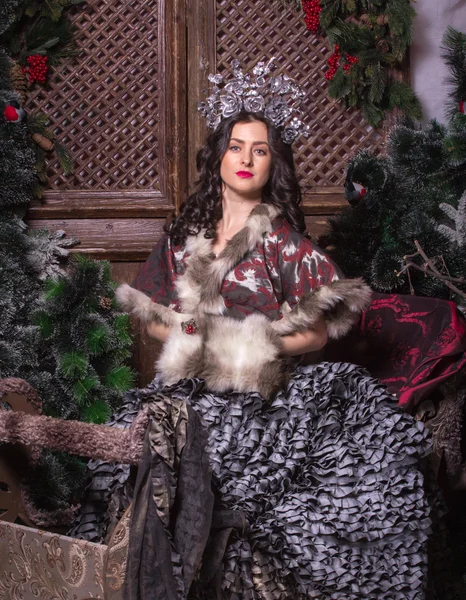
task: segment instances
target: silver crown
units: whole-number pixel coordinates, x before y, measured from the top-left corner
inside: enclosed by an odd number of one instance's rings
[[[309,135],[310,128],[298,118],[302,113],[300,106],[305,93],[289,76],[279,74],[275,75],[271,74],[275,69],[275,57],[266,62],[260,62],[252,69],[252,74],[244,73],[238,60],[232,61],[231,66],[233,77],[227,81],[221,74],[211,74],[207,77],[213,85],[211,95],[203,102],[198,102],[198,109],[207,120],[207,126],[212,129],[216,129],[222,119],[236,115],[242,110],[261,113],[275,126],[281,129],[282,138],[286,144],[292,144],[300,134]]]

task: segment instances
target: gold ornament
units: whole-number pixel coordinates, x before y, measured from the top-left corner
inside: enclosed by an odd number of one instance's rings
[[[377,24],[380,25],[384,25],[388,23],[388,19],[386,15],[379,15],[379,17],[377,19]]]
[[[53,150],[54,146],[54,142],[50,140],[41,134],[39,133],[34,133],[32,136],[33,141],[38,145],[44,150],[48,152]]]

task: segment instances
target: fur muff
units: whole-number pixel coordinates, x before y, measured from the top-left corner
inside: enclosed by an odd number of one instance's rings
[[[282,349],[281,338],[270,327],[270,321],[264,314],[251,314],[241,321],[227,317],[209,317],[206,322],[202,363],[198,375],[205,380],[210,389],[220,392],[233,390],[239,392],[259,391],[265,398],[269,398],[286,383],[286,369],[280,353]]]
[[[262,203],[253,209],[244,228],[234,236],[216,259],[212,252],[212,242],[204,237],[204,231],[187,239],[187,251],[189,255],[185,272],[177,278],[176,287],[183,313],[178,313],[167,307],[155,304],[144,294],[126,285],[117,289],[117,299],[122,307],[146,323],[153,321],[167,325],[171,330],[156,366],[168,385],[186,377],[203,377],[211,390],[221,392],[233,390],[241,392],[257,391],[265,398],[271,398],[287,381],[287,361],[280,354],[282,348],[281,336],[313,328],[320,319],[326,320],[329,338],[336,339],[346,334],[370,300],[370,288],[360,279],[335,281],[303,296],[295,307],[279,321],[272,322],[262,314],[252,314],[241,321],[224,316],[225,304],[220,292],[224,278],[272,229],[272,222],[279,214],[278,209]],[[194,318],[198,333],[186,336],[180,324]]]

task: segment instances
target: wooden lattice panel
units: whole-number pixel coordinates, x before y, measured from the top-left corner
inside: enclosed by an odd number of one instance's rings
[[[302,189],[317,186],[338,186],[343,184],[345,167],[349,158],[362,148],[375,149],[382,144],[382,134],[370,127],[359,111],[354,109],[349,110],[327,96],[327,83],[325,76],[327,60],[332,51],[327,40],[307,32],[302,14],[281,5],[278,1],[264,0],[216,0],[216,49],[217,71],[222,73],[228,70],[233,59],[239,59],[246,70],[251,69],[257,62],[276,56],[278,67],[296,80],[307,94],[303,103],[304,119],[311,127],[311,136],[307,139],[302,139],[294,144],[295,156]]]
[[[50,161],[48,172],[50,190],[86,190],[93,191],[158,190],[160,165],[158,154],[160,135],[158,123],[159,108],[158,1],[154,0],[127,2],[123,0],[88,0],[87,4],[77,9],[73,17],[76,27],[76,42],[82,54],[55,69],[48,89],[39,88],[31,97],[28,108],[32,113],[40,109],[48,115],[59,140],[70,150],[75,162],[75,176],[65,178],[56,162]]]

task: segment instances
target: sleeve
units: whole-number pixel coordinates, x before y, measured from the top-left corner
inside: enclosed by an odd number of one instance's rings
[[[174,297],[175,287],[175,279],[176,271],[174,258],[169,236],[165,234],[154,247],[145,263],[141,267],[136,279],[132,282],[132,287],[144,293],[151,298],[153,302],[169,306]]]
[[[345,279],[336,265],[321,250],[302,235],[285,226],[275,237],[277,256],[280,272],[282,297],[288,304],[291,310],[285,312],[282,319],[273,323],[274,330],[281,335],[285,335],[312,328],[322,318],[326,324],[329,338],[336,339],[346,335],[370,301],[371,291],[361,278],[353,279]]]
[[[292,308],[303,295],[313,291],[317,288],[331,283],[342,278],[342,273],[336,265],[324,252],[305,237],[290,228],[287,232],[286,228],[277,237],[277,244],[278,258],[282,288],[283,298]]]

